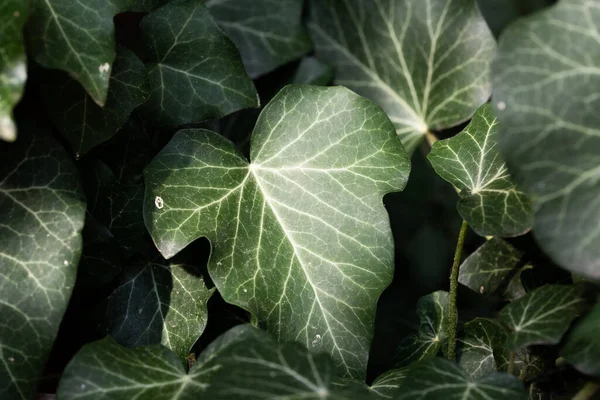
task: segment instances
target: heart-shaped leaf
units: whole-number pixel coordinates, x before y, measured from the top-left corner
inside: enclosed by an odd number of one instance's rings
[[[503,364],[504,345],[506,340],[506,334],[503,327],[492,320],[481,318],[478,318],[466,323],[462,332],[457,341],[457,359],[460,366],[474,379],[489,375],[499,370]]]
[[[600,303],[597,303],[588,314],[585,315],[574,327],[567,337],[561,351],[561,355],[578,370],[584,374],[600,376],[600,338],[598,334],[600,331]]]
[[[213,250],[209,263],[211,277],[225,300],[251,311],[264,326],[280,340],[298,340],[314,350],[330,352],[341,374],[363,379],[372,335],[377,299],[391,280],[393,269],[393,245],[388,216],[381,201],[383,194],[404,188],[409,172],[409,161],[388,118],[378,106],[344,88],[323,88],[308,86],[287,86],[263,110],[253,132],[250,163],[241,156],[230,141],[210,131],[198,130],[181,130],[146,169],[145,223],[158,248],[165,257],[171,257],[197,238],[207,236],[212,242]]]

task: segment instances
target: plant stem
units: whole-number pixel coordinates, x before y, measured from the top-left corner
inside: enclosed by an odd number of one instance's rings
[[[450,278],[449,307],[449,323],[447,335],[448,337],[448,360],[456,360],[456,338],[458,326],[458,314],[456,302],[457,298],[458,280],[459,269],[468,226],[467,222],[463,220],[459,234],[454,257]]]
[[[512,375],[513,374],[515,361],[516,355],[514,351],[511,351],[510,354],[509,362],[507,370],[507,373]]]
[[[429,131],[428,131],[426,132],[425,133],[425,137],[430,148],[431,147],[432,147],[434,143],[438,141],[438,139],[436,135]]]
[[[600,392],[600,384],[593,382],[587,382],[583,387],[573,398],[573,400],[589,400],[593,399],[596,394]]]

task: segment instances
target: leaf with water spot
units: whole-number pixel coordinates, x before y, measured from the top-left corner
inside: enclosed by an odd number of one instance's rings
[[[502,326],[492,320],[481,318],[478,318],[466,323],[462,332],[457,339],[457,360],[459,364],[469,375],[473,379],[480,378],[494,373],[499,370],[503,363],[504,346],[507,336]]]
[[[560,354],[579,371],[588,375],[600,376],[600,302],[598,302],[574,327],[569,333],[565,341]]]
[[[518,190],[511,179],[504,161],[497,146],[498,122],[493,113],[491,105],[486,102],[477,112],[467,127],[460,133],[452,138],[436,142],[429,153],[428,158],[437,173],[459,191],[460,198],[457,208],[460,215],[481,236],[497,236],[508,237],[521,235],[529,231],[533,223],[533,213],[530,201],[524,193]]]
[[[498,315],[499,320],[511,330],[507,340],[507,348],[515,350],[525,346],[546,344],[551,345],[557,344],[568,329],[571,323],[580,313],[584,304],[581,287],[573,285],[546,285],[529,293],[525,296],[505,306]]]
[[[428,131],[446,129],[469,119],[480,105],[488,99],[491,91],[490,68],[496,45],[493,37],[474,0],[372,0],[311,0],[310,5],[309,27],[317,56],[335,67],[335,83],[346,86],[375,101],[387,112],[407,150],[412,152]]]
[[[263,110],[253,131],[249,163],[226,138],[206,130],[184,130],[179,132],[146,169],[145,223],[158,248],[167,259],[198,238],[207,236],[213,244],[209,272],[223,298],[250,311],[263,326],[282,340],[298,340],[313,350],[331,353],[340,374],[363,379],[372,336],[377,299],[391,281],[393,272],[393,244],[388,217],[382,202],[383,194],[404,188],[409,172],[409,161],[389,119],[377,105],[342,87],[287,86]]]

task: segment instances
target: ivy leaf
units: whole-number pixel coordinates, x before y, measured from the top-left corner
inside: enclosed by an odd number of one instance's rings
[[[335,83],[346,86],[375,101],[388,113],[407,151],[412,152],[427,132],[451,127],[469,119],[480,105],[488,99],[491,91],[490,63],[495,51],[495,41],[474,0],[408,0],[404,1],[382,0],[367,2],[360,0],[311,0],[309,26],[317,56],[336,68]]]
[[[146,66],[150,82],[151,94],[149,99],[142,108],[146,118],[167,127],[175,127],[182,124],[217,118],[241,109],[258,106],[258,95],[250,78],[246,75],[242,61],[235,46],[221,31],[202,2],[193,0],[177,0],[167,4],[144,17],[140,25],[142,42],[147,55]]]
[[[438,291],[419,299],[417,306],[417,311],[420,321],[419,332],[415,335],[409,335],[401,341],[398,347],[397,353],[400,360],[397,364],[399,366],[407,366],[419,361],[435,357],[441,347],[446,337],[447,323],[448,293],[443,291]]]
[[[36,61],[46,68],[63,70],[82,84],[93,100],[100,106],[104,106],[107,96],[112,65],[116,55],[113,16],[127,8],[128,0],[107,1],[103,0],[94,0],[83,2],[74,2],[70,0],[31,0],[32,10],[28,28],[28,37],[32,53]]]
[[[499,238],[495,237],[486,242],[473,253],[467,257],[460,267],[458,280],[462,284],[468,287],[475,292],[486,295],[495,295],[499,289],[508,284],[508,280],[517,273],[517,269],[521,259],[522,253],[505,241]]]
[[[524,286],[522,280],[522,275],[525,271],[530,270],[534,268],[531,264],[527,264],[522,267],[518,269],[509,282],[503,294],[504,298],[509,301],[514,301],[524,296],[527,291]]]
[[[407,375],[409,368],[399,368],[390,370],[377,377],[371,386],[371,390],[375,393],[384,398],[397,398],[401,393],[400,389]]]
[[[119,48],[110,80],[110,86],[104,107],[97,106],[77,81],[59,73],[51,75],[51,83],[48,88],[46,96],[52,117],[60,131],[70,144],[77,157],[82,156],[94,147],[114,136],[125,123],[134,109],[146,100],[148,93],[148,85],[143,64],[134,53],[124,48]]]
[[[462,335],[458,338],[457,345],[457,359],[459,364],[469,375],[473,379],[475,379],[492,374],[500,369],[497,360],[497,356],[502,363],[502,357],[504,350],[504,345],[507,336],[503,327],[492,320],[481,318],[478,318],[466,323]]]
[[[255,78],[265,74],[290,61],[299,58],[311,50],[311,42],[302,22],[303,0],[256,0],[249,2],[242,0],[207,0],[206,5],[214,18],[220,26],[236,45],[242,57],[246,70],[250,77]]]
[[[528,398],[520,381],[510,375],[502,373],[496,373],[477,380],[470,379],[468,374],[456,363],[442,358],[434,358],[417,364],[411,368],[402,386],[402,395],[397,399],[404,400],[414,399],[425,400],[443,400],[450,399],[473,400],[502,400],[506,399],[523,400]]]
[[[459,134],[452,138],[436,142],[427,157],[438,174],[458,189],[460,198],[457,208],[460,215],[481,236],[498,236],[509,237],[521,235],[529,231],[533,223],[533,213],[530,201],[524,193],[518,190],[511,179],[504,161],[497,147],[498,122],[494,115],[490,104],[486,103],[477,111],[469,125]]]
[[[500,312],[497,318],[513,332],[508,335],[506,346],[510,349],[516,350],[522,347],[539,344],[553,345],[558,343],[569,328],[570,323],[577,317],[581,310],[584,300],[579,286],[546,285],[529,293],[525,296],[505,306]]]
[[[323,63],[316,58],[311,56],[312,57],[303,57],[290,80],[290,83],[297,84],[310,84],[320,86],[327,86],[333,81],[333,69],[329,66]]]
[[[0,290],[2,297],[0,312],[2,319],[0,326],[0,397],[10,399],[26,399],[33,398],[37,380],[45,365],[75,283],[76,272],[81,252],[81,235],[85,214],[85,201],[79,185],[79,176],[70,158],[58,143],[42,132],[32,135],[33,128],[21,129],[18,140],[12,144],[0,143],[0,151],[3,155],[0,162],[0,233],[2,274],[0,274]]]
[[[388,216],[381,201],[383,194],[404,188],[409,172],[409,160],[395,136],[392,124],[378,106],[342,87],[287,86],[262,111],[252,136],[251,163],[245,160],[230,141],[212,132],[203,130],[184,130],[179,132],[146,169],[145,223],[158,248],[166,258],[170,258],[194,240],[204,236],[211,240],[213,249],[209,263],[210,275],[225,300],[248,310],[280,340],[296,340],[315,350],[331,353],[340,374],[363,379],[372,335],[377,299],[393,277],[393,245]]]
[[[598,333],[600,330],[600,303],[597,303],[588,314],[585,315],[574,327],[569,333],[560,354],[579,371],[585,374],[590,375],[600,376],[600,340]]]
[[[22,95],[27,77],[27,63],[23,37],[23,28],[29,12],[29,5],[27,1],[19,0],[3,0],[0,6],[0,139],[11,142],[16,139],[16,127],[12,117],[12,109],[19,101]]]
[[[600,123],[600,98],[596,96],[600,78],[597,72],[600,64],[600,46],[597,37],[600,20],[600,4],[594,0],[562,1],[554,6],[518,21],[506,30],[501,40],[498,57],[495,62],[494,103],[501,125],[500,145],[513,175],[521,188],[529,194],[535,203],[535,219],[534,234],[544,251],[564,268],[592,279],[600,280],[600,233],[597,222],[600,217],[598,172],[600,140],[598,136]],[[560,93],[562,101],[557,101],[555,93]]]

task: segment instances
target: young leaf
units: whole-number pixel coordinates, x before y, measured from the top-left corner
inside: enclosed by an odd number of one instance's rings
[[[22,95],[27,75],[26,57],[23,38],[23,27],[27,18],[29,9],[29,2],[21,0],[3,0],[0,4],[0,139],[11,142],[16,139],[16,127],[12,117],[12,109],[19,101]]]
[[[507,349],[516,350],[525,346],[540,344],[552,345],[557,344],[568,329],[570,324],[577,316],[581,310],[584,300],[581,295],[581,290],[580,286],[547,285],[530,292],[525,296],[505,306],[499,313],[499,320],[513,332],[507,338]]]
[[[207,0],[206,5],[213,17],[235,44],[240,52],[247,72],[251,78],[256,78],[288,62],[298,58],[307,53],[311,50],[311,41],[302,23],[303,0],[254,0],[250,2],[243,0]]]
[[[459,364],[469,375],[473,379],[475,379],[492,374],[500,369],[496,357],[500,357],[500,362],[504,351],[504,346],[506,339],[506,334],[503,327],[492,320],[481,318],[478,318],[466,323],[462,335],[459,336],[457,346],[457,359]]]
[[[411,335],[405,338],[401,341],[397,351],[399,360],[397,366],[406,366],[415,362],[435,357],[439,351],[445,338],[446,334],[448,298],[448,293],[443,291],[438,291],[419,299],[417,306],[417,311],[420,321],[419,332],[415,335]]]
[[[485,243],[467,258],[460,267],[459,276],[459,282],[474,291],[481,294],[488,295],[495,295],[498,290],[507,283],[507,279],[509,279],[516,273],[520,260],[522,256],[521,252],[503,240],[495,237]]]
[[[125,123],[134,109],[146,100],[148,93],[148,85],[143,64],[134,53],[124,48],[119,48],[113,67],[110,79],[110,86],[104,107],[98,106],[76,80],[59,73],[51,75],[51,81],[46,94],[47,102],[54,121],[58,128],[69,142],[77,157],[82,156],[94,147],[114,136]]]
[[[377,378],[375,380],[371,386],[371,390],[383,398],[397,398],[401,393],[401,387],[405,379],[409,369],[407,368],[402,368],[398,369],[393,369],[384,373]]]
[[[494,103],[501,125],[502,133],[499,137],[499,143],[516,180],[535,202],[536,215],[534,233],[542,248],[559,264],[569,270],[596,280],[600,279],[600,231],[597,224],[600,217],[598,161],[600,115],[597,111],[600,107],[600,99],[597,95],[600,78],[598,67],[600,63],[600,43],[597,36],[600,23],[600,3],[595,0],[561,0],[557,5],[523,19],[510,26],[503,35],[495,65],[494,89]],[[559,92],[561,100],[556,99]]]
[[[469,125],[459,134],[452,138],[436,142],[427,157],[438,174],[458,189],[460,197],[457,208],[460,215],[480,236],[517,236],[526,233],[533,225],[533,213],[530,201],[524,193],[519,191],[511,180],[505,163],[497,148],[498,122],[494,115],[490,104],[486,103],[479,108]]]
[[[375,101],[389,114],[406,149],[411,153],[428,131],[449,128],[470,118],[478,107],[487,100],[491,92],[490,67],[495,49],[495,41],[474,0],[376,0],[369,2],[358,0],[312,0],[309,27],[317,55],[336,68],[335,83],[346,86]]]
[[[21,130],[17,142],[10,144],[0,142],[0,205],[0,257],[2,268],[0,276],[0,290],[2,297],[0,312],[2,319],[0,326],[0,398],[33,398],[38,376],[42,371],[56,335],[72,291],[81,250],[81,235],[85,214],[85,200],[79,184],[79,178],[76,168],[62,147],[43,132],[37,132],[33,137],[31,128]]]
[[[468,374],[456,363],[442,358],[434,358],[417,364],[410,369],[402,387],[402,395],[397,399],[404,400],[445,400],[450,399],[473,400],[526,400],[528,397],[523,389],[521,382],[511,375],[500,373],[493,374],[477,380],[470,379]]]
[[[363,379],[372,335],[377,298],[393,277],[393,246],[388,217],[381,200],[383,194],[404,188],[409,172],[409,161],[388,118],[378,106],[342,87],[287,86],[263,109],[253,133],[250,163],[242,157],[230,141],[212,132],[203,130],[180,130],[146,169],[145,223],[158,248],[167,259],[196,239],[205,236],[212,241],[213,251],[208,265],[211,277],[225,300],[248,310],[280,340],[298,340],[314,350],[330,352],[341,374]]]
[[[568,335],[561,351],[561,355],[578,370],[584,374],[591,375],[600,376],[600,338],[598,334],[600,331],[600,303],[597,303],[588,314],[587,314],[579,321]]]
[[[192,0],[176,0],[165,5],[146,16],[142,21],[140,26],[143,44],[147,55],[146,65],[151,87],[151,96],[142,108],[146,118],[159,124],[168,127],[220,117],[240,109],[258,106],[258,98],[253,83],[246,74],[239,54],[233,43],[224,35],[210,15],[203,2]]]

